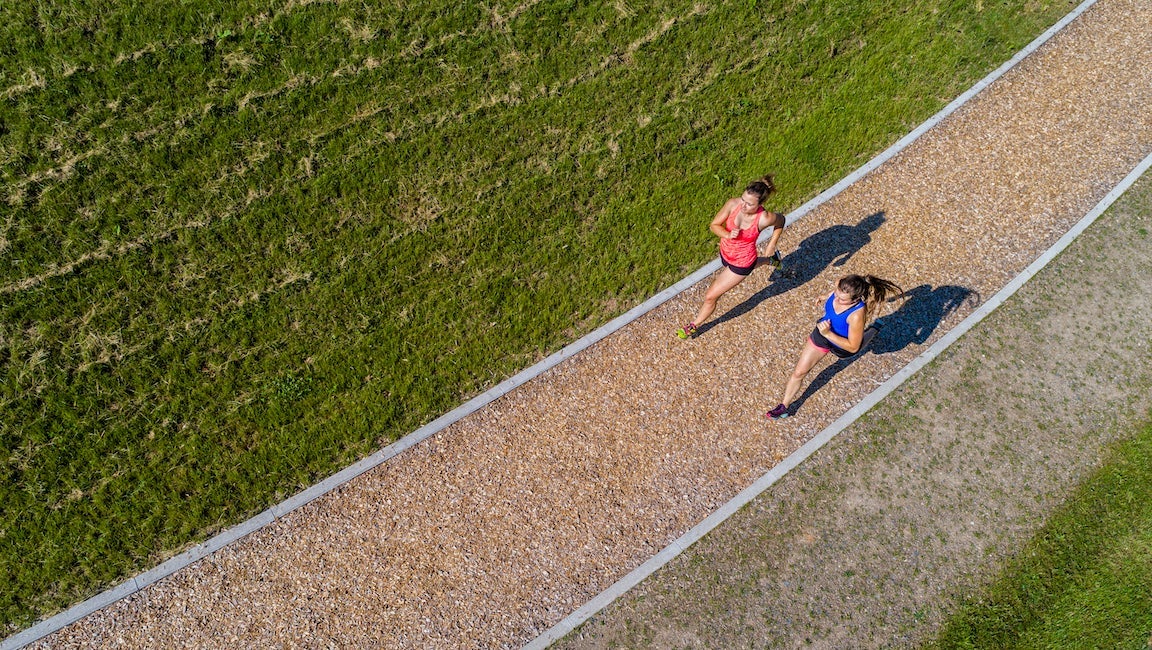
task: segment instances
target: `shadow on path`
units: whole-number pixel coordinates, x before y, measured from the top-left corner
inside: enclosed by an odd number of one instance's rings
[[[979,293],[964,287],[948,285],[933,289],[925,283],[904,293],[905,300],[896,311],[877,320],[873,326],[878,328],[879,332],[869,346],[859,353],[847,358],[840,359],[824,368],[807,386],[801,396],[792,403],[789,410],[793,414],[797,413],[808,398],[825,385],[837,374],[846,368],[868,351],[874,354],[884,354],[899,351],[911,344],[924,344],[944,319],[965,304],[972,311],[981,303]]]
[[[978,293],[966,287],[947,285],[932,289],[930,285],[924,284],[907,291],[904,301],[896,311],[877,320],[877,324],[882,328],[880,335],[876,337],[870,349],[875,355],[899,351],[911,344],[923,345],[944,319],[966,304],[969,311],[973,310],[982,302]]]
[[[746,314],[767,299],[780,295],[812,280],[826,268],[843,266],[854,254],[871,241],[871,233],[880,227],[886,220],[884,211],[879,211],[864,218],[856,225],[835,225],[813,234],[802,241],[797,248],[783,258],[782,269],[773,271],[767,286],[720,316],[700,326],[697,335],[702,335],[715,326]],[[763,265],[765,257],[758,260]]]

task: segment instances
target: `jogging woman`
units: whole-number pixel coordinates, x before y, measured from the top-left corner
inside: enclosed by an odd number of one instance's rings
[[[710,229],[719,239],[720,256],[723,267],[706,292],[704,301],[693,320],[677,331],[677,335],[684,340],[695,335],[699,326],[713,313],[718,299],[725,293],[743,281],[756,266],[759,256],[756,243],[760,233],[767,228],[774,229],[765,247],[765,254],[772,266],[779,266],[780,260],[777,245],[785,226],[785,215],[766,211],[762,206],[763,200],[776,191],[771,174],[749,184],[741,196],[729,199],[718,212],[710,224]]]
[[[838,281],[835,289],[824,302],[824,314],[810,334],[793,371],[785,386],[783,400],[765,416],[773,420],[788,417],[788,408],[798,392],[803,380],[817,362],[830,352],[840,358],[847,358],[859,352],[871,339],[877,331],[874,327],[868,327],[871,318],[878,313],[879,306],[890,297],[903,294],[901,288],[890,281],[868,275],[848,275]]]

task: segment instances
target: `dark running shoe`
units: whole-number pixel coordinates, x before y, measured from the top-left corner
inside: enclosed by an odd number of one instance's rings
[[[780,404],[765,414],[769,420],[775,420],[787,418],[789,415],[787,407],[783,404]]]

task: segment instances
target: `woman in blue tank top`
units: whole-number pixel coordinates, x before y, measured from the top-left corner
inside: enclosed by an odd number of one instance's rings
[[[870,342],[877,330],[873,327],[868,327],[870,316],[876,314],[880,305],[891,297],[904,294],[895,283],[873,276],[848,275],[838,280],[835,291],[824,301],[824,314],[810,334],[793,371],[786,384],[782,401],[765,415],[770,419],[781,419],[789,416],[788,408],[798,392],[805,377],[817,363],[830,352],[840,358],[847,358],[857,353]]]

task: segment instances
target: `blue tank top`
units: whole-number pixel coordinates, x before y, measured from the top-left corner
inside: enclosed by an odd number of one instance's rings
[[[828,297],[824,307],[825,314],[823,320],[829,320],[832,332],[847,339],[849,331],[848,319],[849,315],[864,306],[864,302],[858,302],[848,309],[841,313],[837,314],[834,309],[834,304],[835,294]]]

